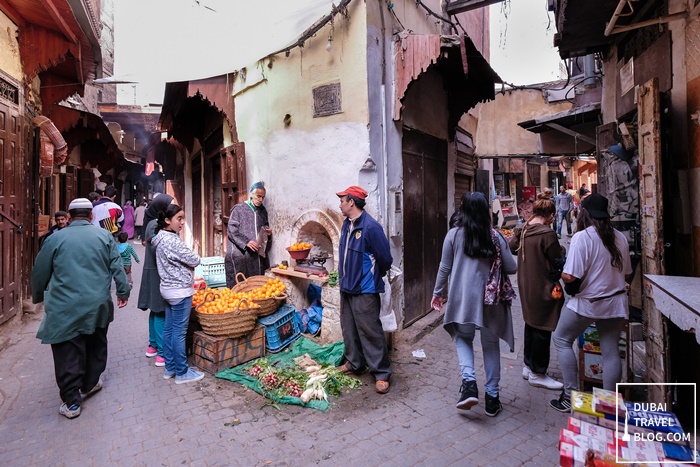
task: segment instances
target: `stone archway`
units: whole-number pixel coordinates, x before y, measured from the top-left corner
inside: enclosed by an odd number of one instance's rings
[[[339,255],[340,235],[342,223],[342,217],[337,213],[314,209],[305,212],[299,216],[292,226],[291,231],[291,238],[295,241],[305,241],[314,245],[311,254],[327,253],[330,257],[325,266],[330,272],[338,267]],[[338,286],[331,287],[324,283],[322,289],[323,317],[321,331],[321,339],[325,342],[333,342],[343,340],[340,325],[340,291]],[[305,288],[309,282],[302,279],[289,278],[284,281],[290,288],[290,301],[296,302],[303,301],[305,297]]]

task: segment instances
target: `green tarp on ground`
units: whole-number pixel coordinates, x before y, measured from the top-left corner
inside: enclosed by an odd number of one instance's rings
[[[323,346],[301,336],[288,350],[277,354],[270,354],[266,357],[270,363],[280,367],[290,367],[294,365],[293,359],[302,355],[307,354],[320,364],[326,364],[337,366],[341,363],[344,353],[344,342],[338,342]],[[260,381],[249,375],[247,369],[255,362],[250,362],[230,369],[222,370],[216,374],[216,377],[239,383],[250,388],[256,392],[279,403],[309,407],[325,412],[331,404],[324,400],[312,400],[307,403],[302,402],[300,398],[291,396],[278,397],[265,392]]]

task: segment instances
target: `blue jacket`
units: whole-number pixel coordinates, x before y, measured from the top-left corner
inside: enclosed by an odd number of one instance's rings
[[[391,255],[389,243],[380,224],[367,213],[363,211],[352,229],[349,219],[344,220],[341,233],[338,270],[340,287],[341,292],[353,294],[372,294],[384,292],[384,284],[382,278],[390,268],[393,260]]]

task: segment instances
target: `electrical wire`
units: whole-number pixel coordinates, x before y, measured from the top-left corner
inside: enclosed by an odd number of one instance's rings
[[[387,8],[392,15],[398,23],[402,30],[406,30],[406,29],[396,14],[393,8],[394,6],[391,0],[386,0],[386,2]]]
[[[349,19],[349,15],[347,11],[347,6],[353,0],[342,0],[337,7],[334,6],[330,13],[318,21],[303,33],[296,42],[290,45],[270,54],[265,57],[266,58],[279,54],[284,52],[287,57],[291,50],[298,47],[303,48],[306,41],[312,37],[327,24],[332,21],[336,15],[341,14]]]
[[[420,0],[415,0],[417,6],[421,6],[428,14],[429,15],[434,17],[446,23],[451,25],[455,32],[457,31],[457,28],[455,24],[451,20],[440,15],[439,15],[433,11]]]

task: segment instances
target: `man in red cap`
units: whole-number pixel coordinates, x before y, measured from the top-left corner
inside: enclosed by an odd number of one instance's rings
[[[346,190],[336,193],[340,200],[340,209],[346,219],[343,223],[340,242],[338,272],[341,295],[340,319],[345,347],[345,362],[339,369],[345,373],[361,373],[367,366],[376,380],[376,391],[382,395],[388,392],[391,373],[390,361],[387,345],[379,316],[380,312],[380,293],[384,292],[383,277],[392,265],[392,259],[389,243],[380,224],[364,211],[367,192],[359,186],[350,186]]]

